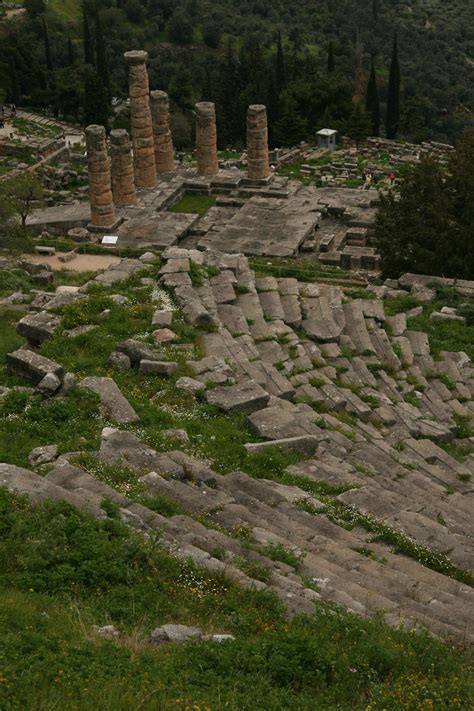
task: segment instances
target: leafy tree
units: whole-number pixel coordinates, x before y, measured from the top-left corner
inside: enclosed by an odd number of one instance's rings
[[[353,105],[354,106],[345,128],[345,132],[351,139],[355,140],[357,147],[361,141],[365,139],[370,135],[371,129],[371,118],[363,108],[359,102]]]
[[[471,196],[474,189],[474,180],[472,168],[474,160],[474,134],[470,132],[465,134],[450,162],[448,172],[433,159],[425,159],[411,171],[407,178],[402,182],[399,200],[393,194],[383,197],[377,217],[374,241],[380,252],[383,276],[396,277],[406,271],[457,278],[474,279],[474,273],[474,209]]]
[[[221,27],[219,23],[216,19],[212,19],[204,24],[203,29],[203,39],[205,44],[209,47],[215,49],[219,46],[221,35]]]
[[[5,189],[9,197],[10,209],[20,217],[22,227],[25,226],[27,217],[31,212],[35,203],[37,204],[42,202],[44,195],[43,189],[41,185],[35,177],[29,174],[10,179],[5,184]]]
[[[371,118],[372,128],[371,132],[373,136],[379,136],[380,128],[380,106],[375,69],[374,60],[372,57],[371,66],[371,70],[366,95],[366,111]]]
[[[400,70],[398,56],[398,48],[397,35],[395,34],[393,42],[393,46],[389,77],[387,101],[386,126],[386,134],[388,139],[396,139],[399,130],[400,118]]]
[[[183,8],[177,8],[173,14],[168,27],[168,32],[170,40],[178,44],[190,44],[193,39],[193,28],[189,16]]]
[[[24,0],[23,6],[29,14],[33,17],[37,16],[44,13],[46,8],[45,0]]]

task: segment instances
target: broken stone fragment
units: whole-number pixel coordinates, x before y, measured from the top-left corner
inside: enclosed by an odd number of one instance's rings
[[[27,338],[29,342],[36,345],[40,345],[44,341],[52,337],[59,326],[61,322],[61,317],[47,312],[48,311],[42,311],[38,313],[29,314],[24,317],[17,323],[16,330],[19,335]]]
[[[153,314],[152,321],[152,326],[156,328],[161,328],[166,327],[171,325],[173,316],[173,311],[158,310]]]
[[[46,445],[48,446],[37,447],[31,450],[28,456],[28,462],[30,466],[34,467],[42,465],[53,461],[57,458],[59,453],[59,449],[57,445]]]
[[[124,353],[129,357],[132,367],[138,366],[141,360],[154,361],[152,360],[161,361],[166,361],[166,357],[163,353],[158,353],[142,342],[132,339],[127,339],[119,344],[116,348],[116,351]]]
[[[119,631],[116,627],[112,625],[108,625],[100,627],[93,624],[92,628],[93,632],[102,637],[113,639],[119,638],[121,636]]]
[[[178,440],[183,443],[189,443],[189,437],[186,431],[182,429],[168,429],[163,431],[162,431],[161,435],[166,438]]]
[[[165,328],[163,329],[159,329],[153,332],[153,337],[156,343],[171,343],[177,340],[177,336],[176,333],[169,329]]]
[[[124,353],[117,351],[113,351],[109,357],[109,365],[115,369],[119,371],[123,371],[131,369],[131,362],[129,356]]]
[[[211,390],[206,393],[206,399],[208,403],[216,406],[225,412],[231,413],[236,412],[244,414],[250,414],[265,407],[270,399],[269,395],[259,384],[251,380],[233,386],[216,388]]]
[[[176,388],[183,391],[194,395],[199,392],[203,391],[206,387],[204,383],[192,378],[184,376],[178,379],[176,383]]]
[[[170,376],[176,371],[177,367],[177,363],[142,359],[139,365],[139,372],[142,374],[156,374],[161,375]]]
[[[41,395],[46,398],[52,396],[58,391],[61,386],[61,382],[59,378],[53,373],[49,371],[44,377],[37,385],[35,391]]]
[[[180,643],[194,640],[194,641],[202,639],[204,634],[201,629],[194,627],[176,624],[166,624],[156,628],[151,632],[150,641],[152,644],[175,643]]]
[[[88,389],[98,394],[102,405],[106,412],[114,421],[123,424],[132,423],[136,423],[141,420],[133,408],[124,396],[112,378],[91,376],[86,378],[79,383],[79,387]]]

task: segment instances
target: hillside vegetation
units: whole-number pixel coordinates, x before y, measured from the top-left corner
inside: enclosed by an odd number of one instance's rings
[[[416,140],[433,139],[453,141],[462,127],[473,124],[474,95],[473,91],[474,15],[472,4],[459,0],[450,3],[394,0],[343,0],[339,2],[298,0],[292,3],[249,0],[237,4],[222,0],[179,0],[99,0],[99,29],[94,3],[86,2],[89,32],[99,47],[105,43],[105,61],[100,50],[95,54],[98,72],[110,95],[127,96],[127,76],[120,55],[129,48],[146,48],[150,54],[149,70],[152,87],[168,90],[173,101],[175,132],[178,147],[192,144],[192,104],[199,99],[214,100],[218,107],[221,145],[236,145],[244,140],[245,109],[249,102],[262,101],[268,105],[272,143],[282,145],[310,137],[324,123],[346,130],[354,98],[364,102],[372,56],[384,120],[392,39],[397,32],[401,70],[401,107],[400,136]],[[0,53],[0,89],[6,99],[42,108],[47,105],[66,116],[81,117],[88,100],[80,0],[61,1],[25,0],[29,15],[23,23],[5,23],[2,30],[5,36]]]

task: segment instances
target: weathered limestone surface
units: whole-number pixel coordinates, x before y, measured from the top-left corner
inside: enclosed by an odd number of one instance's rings
[[[266,179],[270,173],[268,151],[268,134],[266,106],[256,104],[248,107],[247,118],[247,147],[248,177],[253,180],[257,180]]]
[[[110,166],[107,151],[105,127],[96,125],[89,125],[85,130],[86,139],[87,157],[89,177],[89,192],[91,212],[91,224],[100,227],[107,227],[113,225],[116,219],[111,184]]]
[[[130,139],[128,133],[125,129],[116,129],[110,132],[111,162],[111,170],[112,188],[115,205],[120,207],[132,205],[136,204],[137,200],[134,181],[134,173]]]
[[[196,114],[196,143],[197,171],[199,175],[206,176],[213,176],[218,174],[219,170],[217,151],[217,135],[216,126],[215,105],[210,102],[201,102],[196,104],[195,108]]]
[[[168,95],[163,91],[152,91],[150,95],[153,130],[156,172],[159,174],[173,171],[175,166],[174,161],[174,154],[172,136],[170,128],[169,101]]]
[[[124,54],[125,61],[129,68],[129,93],[131,105],[132,138],[133,142],[135,182],[136,188],[151,188],[156,186],[157,182],[155,163],[153,131],[149,97],[149,84],[146,63],[149,54],[144,51],[129,51]]]
[[[64,370],[59,364],[33,351],[24,349],[20,349],[6,355],[7,369],[13,373],[27,378],[35,385],[39,384],[48,374],[52,373],[61,381],[64,376]]]
[[[140,419],[132,407],[126,399],[112,378],[91,376],[86,378],[79,383],[79,387],[88,389],[98,394],[102,405],[108,414],[115,422],[123,424],[132,423],[138,423]]]

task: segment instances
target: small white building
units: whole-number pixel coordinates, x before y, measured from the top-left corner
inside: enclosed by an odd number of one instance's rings
[[[336,151],[336,141],[337,131],[335,130],[325,128],[317,132],[318,140],[318,148],[323,150]]]

